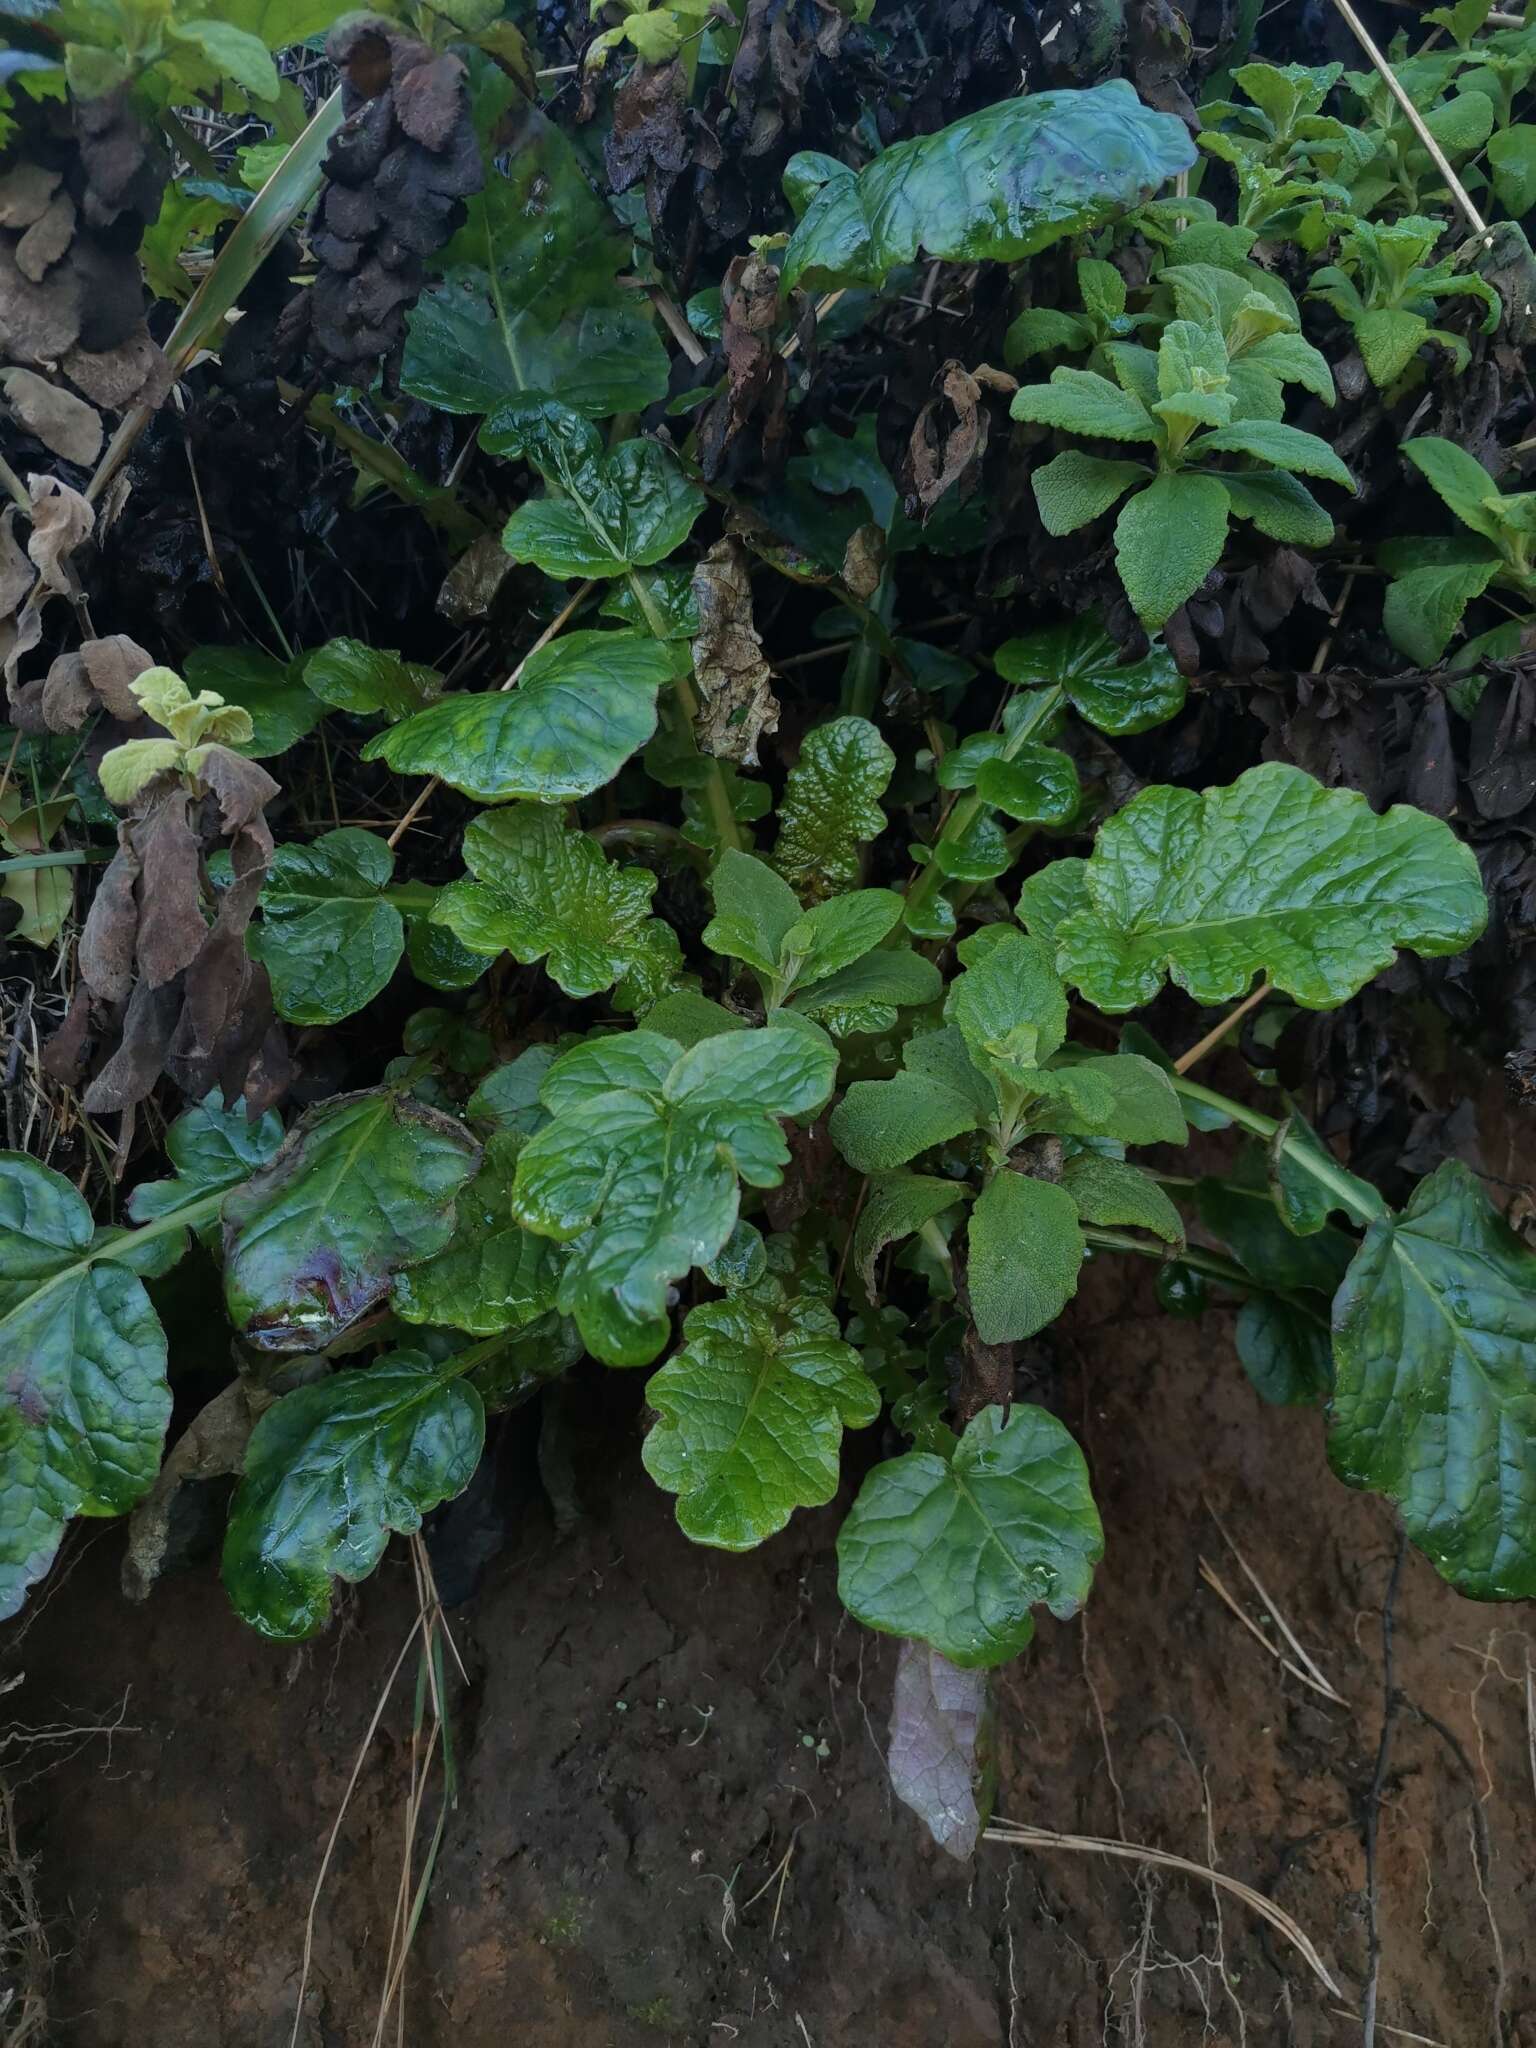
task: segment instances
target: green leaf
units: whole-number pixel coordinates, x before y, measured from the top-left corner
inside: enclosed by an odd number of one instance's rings
[[[977,1068],[984,1072],[1021,1067],[1032,1069],[1042,1066],[1065,1038],[1068,999],[1047,945],[1006,925],[995,925],[969,936],[957,949],[964,968],[951,985],[945,1004],[946,1019],[957,1029]]]
[[[1425,668],[1436,666],[1460,626],[1467,607],[1484,592],[1500,571],[1500,560],[1491,547],[1482,558],[1430,564],[1397,576],[1388,587],[1383,604],[1383,623],[1389,639],[1408,658]]]
[[[315,1635],[330,1617],[335,1577],[354,1584],[376,1569],[392,1532],[414,1533],[427,1511],[463,1491],[479,1463],[484,1441],[484,1410],[477,1391],[419,1352],[400,1350],[364,1369],[344,1371],[286,1395],[259,1419],[247,1449],[244,1474],[231,1505],[222,1563],[222,1578],[237,1613],[263,1635],[283,1642]]]
[[[472,1120],[489,1126],[493,1131],[513,1131],[529,1136],[548,1119],[540,1101],[540,1091],[557,1054],[547,1045],[533,1045],[487,1075],[470,1098],[465,1111]]]
[[[301,1118],[270,1162],[224,1200],[225,1296],[231,1320],[242,1339],[260,1349],[275,1352],[322,1349],[385,1299],[394,1273],[441,1250],[453,1232],[455,1196],[478,1164],[479,1148],[459,1122],[386,1088],[333,1097]]]
[[[1281,384],[1296,383],[1331,407],[1337,401],[1333,377],[1326,357],[1297,333],[1277,332],[1266,336],[1244,351],[1238,365],[1262,368]]]
[[[410,314],[401,382],[406,392],[448,413],[489,413],[527,391],[544,392],[594,418],[640,410],[666,394],[668,361],[645,296],[617,285],[617,275],[630,264],[631,240],[591,189],[569,137],[524,100],[514,81],[477,58],[472,63],[478,130],[486,140],[495,129],[498,167],[489,168],[486,189],[468,201],[466,223],[441,253],[442,278],[424,291]]]
[[[775,975],[787,935],[802,919],[801,905],[786,881],[761,859],[729,848],[719,856],[709,876],[715,915],[703,932],[703,943],[715,954],[744,961],[765,977]]]
[[[192,47],[208,62],[212,79],[238,88],[260,102],[276,101],[279,90],[279,76],[263,41],[222,18],[189,19],[168,19],[165,32],[174,39]]]
[[[328,642],[305,658],[302,680],[311,693],[335,709],[361,716],[382,715],[392,721],[408,717],[441,695],[442,678],[436,668],[404,661],[395,650],[376,648],[355,639],[340,637]]]
[[[917,1233],[929,1221],[971,1198],[971,1189],[964,1183],[933,1176],[896,1172],[873,1177],[854,1234],[852,1252],[854,1264],[872,1298],[876,1292],[875,1263],[887,1245]]]
[[[524,1135],[516,1129],[500,1128],[489,1137],[479,1169],[456,1200],[453,1233],[443,1251],[394,1277],[390,1304],[406,1323],[449,1326],[482,1338],[526,1326],[555,1308],[562,1259],[550,1241],[526,1230],[514,1220],[511,1207],[512,1185]]]
[[[1046,1103],[1035,1127],[1061,1135],[1106,1136],[1133,1145],[1159,1143],[1186,1144],[1188,1133],[1181,1103],[1168,1073],[1149,1059],[1132,1053],[1065,1058],[1050,1070],[1049,1079],[1077,1083],[1077,1090],[1059,1103]],[[1081,1092],[1087,1084],[1097,1114],[1090,1114]]]
[[[1334,535],[1334,520],[1297,478],[1279,470],[1267,472],[1222,472],[1221,479],[1233,517],[1248,520],[1269,537],[1292,546],[1319,547],[1330,545]]]
[[[254,731],[251,740],[241,743],[231,742],[232,750],[259,761],[281,755],[316,728],[324,711],[305,685],[296,665],[282,663],[255,647],[225,647],[205,646],[192,649],[183,662],[184,677],[194,692],[209,688],[249,713]]]
[[[1092,329],[1086,321],[1074,315],[1051,308],[1030,308],[1016,316],[1006,331],[1004,342],[1004,360],[1011,368],[1035,355],[1057,351],[1084,352],[1092,346],[1095,337]]]
[[[878,801],[888,787],[897,760],[869,719],[848,715],[812,730],[803,740],[796,764],[789,772],[779,809],[780,829],[772,860],[781,875],[801,894],[816,897],[849,888],[858,877],[861,847],[884,831],[886,819]]]
[[[990,1083],[975,1069],[959,1029],[917,1033],[902,1050],[903,1070],[887,1081],[859,1081],[850,1086],[830,1117],[829,1131],[842,1156],[860,1173],[883,1172],[902,1165],[923,1150],[974,1129],[996,1114],[995,1095]]]
[[[793,968],[795,986],[803,987],[824,981],[872,951],[901,921],[904,900],[891,889],[865,889],[832,898],[805,911],[785,934],[780,965]]]
[[[125,1266],[93,1252],[94,1222],[86,1202],[63,1176],[20,1153],[2,1153],[0,1165],[0,1452],[0,1616],[11,1617],[54,1560],[66,1524],[74,1515],[109,1516],[127,1512],[155,1481],[171,1408],[164,1334],[139,1277]]]
[[[961,1668],[995,1666],[1018,1654],[1033,1637],[1032,1607],[1040,1603],[1065,1620],[1087,1597],[1104,1540],[1082,1453],[1061,1423],[1039,1407],[1016,1404],[1005,1424],[1000,1407],[989,1407],[973,1418],[948,1461],[932,1452],[915,1452],[873,1468],[838,1536],[839,1595],[853,1616],[871,1629],[925,1641]]]
[[[1100,516],[1122,497],[1127,489],[1150,478],[1145,464],[1097,457],[1078,450],[1067,450],[1032,473],[1031,481],[1043,526],[1053,536],[1066,536]]]
[[[1262,1287],[1287,1291],[1310,1290],[1330,1297],[1343,1279],[1354,1250],[1353,1242],[1343,1231],[1329,1227],[1302,1237],[1286,1227],[1263,1165],[1244,1161],[1227,1178],[1201,1177],[1192,1193],[1200,1219],[1216,1238],[1227,1245]]]
[[[1333,1367],[1327,1320],[1327,1297],[1317,1296],[1315,1308],[1260,1291],[1242,1305],[1235,1324],[1235,1341],[1241,1366],[1261,1398],[1272,1405],[1310,1405],[1328,1396],[1333,1383]]]
[[[1481,932],[1488,916],[1475,856],[1441,821],[1401,805],[1378,817],[1359,793],[1325,789],[1305,773],[1280,762],[1247,769],[1231,786],[1202,793],[1164,787],[1145,789],[1102,827],[1093,855],[1073,877],[1083,901],[1055,926],[1058,968],[1096,1008],[1118,1013],[1149,1003],[1168,975],[1207,1007],[1241,996],[1260,970],[1305,1008],[1341,1004],[1391,962],[1399,945],[1433,957],[1461,951]],[[1032,913],[1041,893],[1032,883],[1020,900]]]
[[[1353,324],[1354,337],[1367,371],[1378,388],[1385,389],[1397,381],[1412,363],[1429,332],[1429,323],[1421,314],[1400,308],[1384,308],[1365,312]]]
[[[491,956],[505,950],[524,965],[547,957],[548,973],[567,994],[585,997],[611,986],[638,961],[657,878],[647,869],[615,866],[588,835],[569,829],[561,812],[548,806],[513,806],[479,814],[464,831],[464,856],[473,878],[453,883],[441,890],[432,914],[471,949]]]
[[[1003,643],[993,656],[998,673],[1009,682],[1032,686],[1051,683],[1061,688],[1076,711],[1099,730],[1119,737],[1144,732],[1174,716],[1184,705],[1188,686],[1168,649],[1158,644],[1137,662],[1122,662],[1115,644],[1097,621],[1086,615],[1062,625],[1043,628]]]
[[[824,1506],[837,1491],[842,1430],[869,1425],[880,1414],[880,1397],[855,1348],[842,1341],[834,1313],[819,1300],[793,1299],[779,1309],[741,1298],[705,1304],[690,1311],[684,1325],[685,1346],[649,1380],[645,1397],[660,1418],[644,1440],[642,1460],[657,1485],[677,1496],[677,1524],[691,1540],[735,1552],[752,1548],[784,1527],[797,1507]]]
[[[1021,387],[1010,403],[1010,417],[1090,436],[1128,442],[1156,442],[1159,424],[1139,398],[1096,373],[1061,365],[1054,371],[1048,384]]]
[[[1128,597],[1143,623],[1150,630],[1162,627],[1178,608],[1202,586],[1208,574],[1219,563],[1226,541],[1230,503],[1223,485],[1214,476],[1182,473],[1161,475],[1124,505],[1115,525],[1116,563]]]
[[[677,663],[669,647],[649,636],[623,631],[574,631],[530,656],[514,689],[450,695],[371,740],[363,750],[364,760],[384,759],[399,772],[434,775],[481,802],[526,798],[550,803],[582,797],[612,781],[626,760],[648,741],[656,728],[656,692],[677,675]]]
[[[1493,134],[1486,145],[1496,195],[1508,214],[1517,221],[1536,207],[1536,124],[1516,123]]]
[[[1135,205],[1196,160],[1193,145],[1178,118],[1144,108],[1129,85],[1117,79],[1087,90],[1036,93],[981,110],[936,133],[887,147],[862,173],[854,174],[827,157],[793,157],[785,174],[786,188],[799,195],[815,189],[783,258],[782,286],[879,285],[892,267],[914,261],[920,249],[936,260],[1013,262]]]
[[[969,1223],[968,1281],[976,1332],[986,1344],[1004,1344],[1031,1336],[1055,1319],[1076,1291],[1085,1248],[1073,1196],[1060,1185],[1004,1170],[994,1175],[974,1202]]]
[[[790,997],[790,1008],[821,1023],[833,1036],[884,1031],[894,1028],[899,1008],[925,1006],[938,1000],[943,990],[942,976],[935,964],[904,946],[878,949]]]
[[[1198,459],[1216,451],[1250,455],[1267,466],[1326,479],[1352,491],[1356,488],[1351,474],[1326,442],[1318,437],[1275,420],[1242,420],[1203,434],[1190,444],[1186,452],[1189,459]]]
[[[636,567],[660,562],[686,540],[704,505],[704,494],[684,478],[672,457],[655,441],[630,440],[608,453],[596,428],[578,413],[547,398],[529,397],[502,407],[481,433],[489,453],[528,460],[562,494],[522,504],[507,522],[502,541],[515,562],[532,562],[555,579],[615,577]]]
[[[1531,1364],[1536,1345],[1536,1256],[1510,1230],[1465,1164],[1450,1159],[1419,1186],[1401,1215],[1372,1224],[1333,1305],[1335,1380],[1328,1455],[1344,1481],[1384,1493],[1397,1504],[1409,1534],[1451,1584],[1475,1599],[1510,1599],[1536,1596],[1536,1387]]]
[[[252,1121],[242,1099],[227,1109],[218,1088],[173,1120],[165,1136],[164,1151],[175,1172],[172,1178],[139,1184],[129,1197],[125,1212],[135,1225],[153,1222],[203,1195],[229,1188],[243,1181],[272,1158],[283,1140],[283,1127],[277,1113],[269,1111]]]
[[[1060,1185],[1070,1195],[1080,1221],[1106,1227],[1128,1226],[1145,1229],[1181,1250],[1186,1237],[1178,1210],[1152,1176],[1129,1163],[1090,1152],[1077,1154],[1064,1163]]]
[[[1055,748],[1028,740],[1013,743],[1012,756],[981,761],[974,783],[979,797],[1011,818],[1033,823],[1066,824],[1076,815],[1082,800],[1076,768],[1070,756]]]
[[[528,1228],[572,1245],[557,1305],[575,1318],[590,1352],[610,1365],[650,1363],[667,1341],[667,1290],[693,1267],[710,1261],[730,1238],[738,1214],[738,1176],[756,1187],[776,1186],[790,1157],[778,1119],[817,1110],[830,1094],[838,1062],[830,1041],[814,1027],[787,1016],[770,1028],[720,1034],[682,1052],[675,1043],[643,1030],[576,1049],[555,1062],[542,1093],[553,1120],[526,1143],[518,1163],[513,1212]]]
[[[1412,461],[1457,519],[1474,533],[1497,544],[1501,536],[1498,522],[1490,508],[1500,496],[1497,486],[1483,465],[1468,451],[1443,437],[1425,436],[1402,443],[1402,453]]]
[[[247,934],[248,951],[268,968],[277,1013],[290,1022],[308,1026],[332,1023],[354,1014],[380,993],[392,977],[405,946],[402,914],[381,893],[391,880],[395,858],[378,834],[345,826],[322,836],[308,846],[283,845],[273,853],[261,897],[262,927]]]

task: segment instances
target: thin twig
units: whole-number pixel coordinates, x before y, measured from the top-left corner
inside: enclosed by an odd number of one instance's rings
[[[1261,1893],[1241,1881],[1185,1857],[1147,1846],[1051,1830],[1000,1818],[984,1832],[984,1839],[1015,1847],[1099,1854],[1180,1872],[1226,1890],[1260,1916],[1296,1949],[1327,1991],[1336,1998],[1343,1996],[1311,1940],[1291,1916]]]
[[[509,690],[517,683],[528,661],[555,638],[595,588],[595,583],[589,579],[583,583],[529,649],[499,688],[503,691]],[[442,776],[433,775],[424,786],[386,840],[386,845],[393,850],[428,802],[442,784]]]
[[[1394,1672],[1394,1609],[1407,1549],[1407,1529],[1399,1527],[1396,1552],[1382,1608],[1383,1684],[1383,1714],[1375,1767],[1366,1800],[1363,1822],[1363,1842],[1366,1866],[1367,1978],[1361,2012],[1362,2048],[1374,2048],[1382,1948],[1378,1915],[1379,1893],[1376,1853],[1381,1805],[1389,1761],[1392,1730],[1399,1704]]]
[[[1349,0],[1334,0],[1334,4],[1401,109],[1420,142],[1445,180],[1448,188],[1476,234],[1487,237],[1487,224],[1464,187],[1449,160],[1376,44]]]
[[[1180,1074],[1187,1073],[1231,1032],[1242,1019],[1264,1001],[1268,994],[1272,992],[1273,984],[1265,979],[1193,1046],[1174,1062],[1174,1071]]]
[[[815,308],[815,321],[818,327],[825,316],[845,294],[845,288],[840,288],[823,296]],[[779,350],[780,357],[787,362],[799,351],[800,337],[798,333],[788,339]]]
[[[1281,1667],[1301,1682],[1335,1703],[1345,1704],[1336,1693],[1286,1656],[1279,1646],[1266,1637],[1261,1629],[1245,1611],[1205,1558],[1201,1556],[1199,1560],[1200,1573],[1203,1581],[1223,1602],[1240,1623]]]
[[[1221,1518],[1208,1498],[1202,1497],[1206,1509],[1235,1560],[1315,1686],[1337,1705],[1348,1706],[1349,1702],[1332,1686],[1316,1661],[1306,1650],[1290,1626],[1282,1612],[1236,1545]]]

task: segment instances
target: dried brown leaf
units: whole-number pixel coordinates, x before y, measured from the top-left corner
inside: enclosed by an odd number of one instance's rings
[[[39,284],[28,278],[20,269],[12,245],[0,239],[0,356],[13,362],[39,366],[51,364],[75,344],[80,334],[85,281],[71,266],[59,265]]]
[[[52,476],[35,474],[27,478],[32,501],[32,530],[28,543],[28,554],[47,588],[60,594],[69,594],[72,590],[69,554],[92,533],[95,512],[84,496]]]
[[[13,231],[24,230],[43,216],[60,184],[62,173],[30,159],[19,163],[0,177],[0,227]]]
[[[271,1401],[237,1377],[200,1410],[167,1455],[154,1484],[129,1517],[127,1548],[120,1577],[125,1597],[139,1602],[147,1598],[163,1567],[176,1495],[186,1483],[241,1473],[257,1414]]]
[[[28,227],[17,246],[15,253],[17,265],[23,276],[38,284],[66,252],[72,242],[77,216],[74,204],[66,191],[55,194],[44,213]]]
[[[17,511],[16,506],[8,506],[0,516],[0,617],[14,614],[30,589],[35,575],[33,568],[16,538],[14,528]]]
[[[90,1115],[127,1111],[150,1094],[161,1075],[181,1006],[181,992],[175,981],[155,988],[141,978],[135,985],[125,1013],[120,1044],[83,1093],[83,1105]]]
[[[148,786],[149,808],[131,829],[142,869],[138,890],[139,913],[136,958],[141,979],[154,988],[169,983],[190,965],[205,943],[209,930],[201,904],[201,845],[189,818],[191,800],[185,788],[158,778]]]
[[[885,555],[885,535],[882,528],[872,522],[858,527],[847,541],[841,572],[843,584],[861,601],[868,602],[876,592],[884,569]]]
[[[761,652],[761,639],[753,623],[751,583],[745,547],[732,535],[716,543],[693,570],[692,587],[701,627],[693,642],[693,666],[702,707],[695,731],[703,752],[751,766],[757,765],[759,737],[778,728],[779,706],[771,688],[771,671]]]
[[[79,654],[91,687],[100,703],[111,716],[126,724],[133,724],[143,716],[142,709],[131,689],[131,683],[153,665],[152,658],[144,648],[125,634],[115,634],[83,642]]]
[[[96,890],[78,945],[78,966],[87,986],[102,1001],[117,1004],[125,1002],[131,990],[138,922],[137,885],[142,866],[127,824],[119,827],[119,847]]]
[[[138,327],[114,348],[95,350],[73,347],[59,361],[63,374],[96,406],[114,411],[135,403],[155,407],[165,400],[171,381],[169,363],[141,321]]]
[[[17,367],[0,372],[0,385],[4,390],[7,406],[16,419],[54,454],[71,463],[84,467],[94,463],[103,443],[103,427],[98,413],[85,401],[30,370]]]

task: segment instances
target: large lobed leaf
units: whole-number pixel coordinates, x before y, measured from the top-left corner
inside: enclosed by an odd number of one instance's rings
[[[873,1468],[844,1524],[838,1541],[840,1597],[849,1611],[873,1630],[921,1639],[962,1669],[997,1665],[1019,1653],[1033,1636],[1032,1606],[1045,1605],[1061,1619],[1072,1615],[1087,1596],[1104,1541],[1082,1454],[1062,1423],[1039,1407],[1016,1405],[1005,1422],[1001,1408],[989,1406],[971,1421],[948,1461],[934,1452],[915,1452]]]
[[[1476,1599],[1536,1597],[1536,1255],[1515,1237],[1466,1166],[1452,1159],[1422,1182],[1400,1215],[1372,1223],[1334,1302],[1333,1333],[1336,1378],[1329,1435],[1330,1460],[1345,1481],[1384,1493],[1397,1503],[1410,1536],[1451,1584]]]
[[[479,1463],[484,1437],[484,1411],[478,1392],[420,1353],[402,1350],[362,1370],[347,1370],[286,1395],[263,1415],[253,1432],[230,1514],[223,1555],[223,1581],[238,1614],[264,1635],[279,1640],[298,1640],[316,1633],[330,1616],[334,1578],[358,1582],[377,1566],[392,1531],[409,1533],[419,1528],[424,1512],[464,1490]]]
[[[224,1202],[225,1293],[231,1320],[244,1341],[273,1352],[321,1349],[385,1299],[394,1273],[441,1250],[453,1230],[455,1196],[478,1164],[479,1148],[463,1125],[388,1088],[335,1097],[303,1116],[272,1160]]]
[[[650,1379],[646,1398],[661,1418],[644,1440],[645,1467],[661,1487],[677,1496],[678,1525],[692,1540],[733,1551],[749,1549],[784,1527],[796,1507],[824,1505],[836,1493],[843,1429],[866,1426],[877,1418],[881,1400],[854,1347],[842,1341],[834,1313],[823,1302],[801,1298],[779,1305],[739,1297],[695,1307],[684,1322],[685,1346]]]
[[[554,1062],[540,1094],[553,1119],[527,1142],[519,1159],[513,1195],[514,1214],[530,1230],[571,1244],[557,1304],[574,1318],[593,1356],[613,1365],[649,1364],[666,1342],[668,1288],[695,1266],[710,1261],[730,1237],[738,1212],[738,1177],[755,1186],[777,1186],[789,1157],[778,1119],[817,1110],[831,1093],[838,1059],[830,1041],[816,1027],[788,1016],[769,1027],[708,1037],[686,1051],[658,1033],[640,1030],[575,1048]]]
[[[1200,793],[1163,786],[1144,790],[1104,825],[1089,860],[1056,862],[1026,883],[1018,906],[1025,924],[1053,940],[1059,970],[1096,1008],[1121,1013],[1151,1001],[1167,975],[1207,1006],[1242,995],[1259,971],[1304,1007],[1323,1008],[1343,1002],[1386,966],[1403,944],[1431,957],[1461,951],[1480,933],[1488,915],[1475,857],[1441,821],[1403,805],[1377,816],[1359,793],[1326,789],[1298,768],[1268,762],[1245,772],[1232,785]]]
[[[881,285],[890,269],[926,255],[950,261],[1016,261],[1138,203],[1195,162],[1196,153],[1182,121],[1144,106],[1129,83],[1117,79],[1086,90],[1064,90],[1024,96],[982,110],[936,133],[894,145],[858,174],[826,156],[799,155],[789,163],[785,183],[793,196],[814,192],[784,254],[783,285]]]

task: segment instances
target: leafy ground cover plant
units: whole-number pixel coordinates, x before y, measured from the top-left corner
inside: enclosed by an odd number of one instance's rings
[[[1513,407],[1519,228],[1485,276],[1453,233],[1439,167],[1381,78],[1327,63],[1237,63],[1200,130],[1116,77],[961,95],[909,134],[832,129],[781,75],[769,104],[753,22],[679,5],[606,17],[568,64],[534,65],[518,20],[473,5],[343,22],[269,8],[260,32],[176,8],[126,39],[113,75],[83,16],[38,14],[11,70],[0,210],[0,340],[14,358],[0,543],[11,721],[0,814],[13,959],[68,963],[25,998],[48,1017],[33,1119],[0,1158],[0,1608],[16,1613],[79,1518],[131,1514],[157,1486],[181,1379],[168,1337],[179,1287],[216,1286],[247,1419],[222,1555],[230,1601],[266,1637],[296,1641],[474,1477],[493,1421],[565,1372],[646,1371],[643,1461],[692,1541],[741,1552],[849,1490],[837,1566],[849,1613],[902,1643],[892,1770],[946,1846],[968,1854],[981,1819],[923,1793],[936,1746],[971,1764],[991,1671],[1085,1601],[1106,1546],[1087,1460],[1060,1416],[1045,1344],[1093,1260],[1144,1259],[1169,1305],[1231,1307],[1236,1358],[1265,1399],[1321,1410],[1339,1476],[1384,1495],[1441,1574],[1475,1599],[1536,1596],[1536,1260],[1463,1159],[1401,1172],[1341,1088],[1388,974],[1465,1021],[1467,976],[1503,974],[1480,1025],[1498,1055],[1526,1053],[1516,819],[1536,778],[1490,762],[1530,725],[1523,610],[1476,636],[1481,684],[1436,668],[1477,607],[1532,598]],[[1463,167],[1483,144],[1515,216],[1524,52],[1457,9],[1450,49],[1393,57],[1432,134]],[[90,331],[73,235],[105,122],[175,178],[119,207],[152,286],[179,274],[187,308],[167,318],[134,276],[127,315]],[[187,127],[212,49],[275,139],[254,200]],[[860,8],[793,31],[824,89],[919,59]],[[159,400],[180,372],[224,472],[236,423],[255,506],[213,482]],[[311,109],[268,52],[330,28],[326,97]],[[724,114],[743,163],[772,152],[783,177],[739,187],[698,137]],[[1423,479],[1465,532],[1405,537],[1394,501]],[[1228,1094],[1190,1071],[1260,1001]],[[1456,376],[1478,372],[1478,448],[1403,424],[1458,427]],[[119,516],[110,478],[127,463],[150,537]],[[1425,675],[1362,666],[1382,631]],[[919,397],[903,412],[901,354],[916,334]],[[1408,710],[1382,741],[1372,687]],[[1344,616],[1375,568],[1368,625]]]

